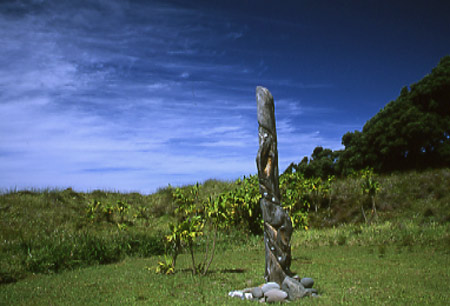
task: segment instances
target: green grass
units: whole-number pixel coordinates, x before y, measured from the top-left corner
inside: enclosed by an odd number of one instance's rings
[[[173,188],[169,186],[149,195],[143,195],[136,193],[124,193],[95,190],[89,193],[76,192],[69,188],[65,190],[56,189],[11,191],[0,194],[0,284],[12,282],[25,278],[32,273],[52,273],[91,265],[117,262],[128,256],[145,257],[164,253],[164,236],[168,229],[168,224],[173,218],[174,205],[172,199]],[[204,198],[233,188],[234,183],[208,179],[203,185],[201,196]],[[120,203],[125,203],[130,207],[121,214],[117,208]],[[108,207],[112,213],[107,212]],[[88,210],[95,206],[94,210]]]
[[[26,277],[32,273],[53,273],[68,269],[96,264],[105,264],[119,261],[126,256],[134,255],[139,256],[146,256],[163,253],[164,249],[161,231],[165,230],[167,217],[157,218],[145,213],[151,206],[151,197],[134,194],[107,193],[102,191],[95,191],[91,193],[77,193],[70,189],[66,190],[20,191],[10,192],[0,196],[0,283],[13,282]],[[107,218],[103,212],[99,210],[92,219],[87,213],[89,204],[100,200],[103,206],[116,205],[120,201],[129,203],[130,208],[125,214],[121,215],[116,212]],[[151,223],[152,230],[148,231]]]
[[[176,274],[171,276],[157,275],[153,271],[163,252],[163,237],[168,229],[167,224],[174,219],[173,190],[170,186],[150,195],[99,191],[83,193],[70,190],[45,190],[11,191],[0,194],[0,305],[51,304],[236,304],[246,303],[226,297],[229,291],[263,283],[264,253],[262,238],[243,231],[220,232],[216,254],[209,274],[205,277],[191,276],[189,255],[181,254],[177,261]],[[317,213],[310,211],[311,225],[308,231],[295,231],[292,239],[293,255],[292,269],[301,275],[313,277],[322,296],[318,299],[305,299],[301,303],[328,304],[443,304],[450,299],[450,169],[386,175],[378,178],[382,188],[376,197],[379,218],[368,224],[364,224],[360,208],[364,200],[360,190],[358,178],[339,179],[334,183],[331,201],[327,200]],[[209,180],[202,185],[200,197],[204,198],[236,188],[235,183]],[[111,215],[104,213],[103,208],[116,207],[119,202],[126,202],[130,207],[123,215],[115,211]],[[89,214],[88,209],[96,201],[102,203],[94,214]],[[201,237],[196,248],[198,257],[203,246]]]
[[[315,229],[294,232],[294,236],[293,247],[300,247],[309,246],[313,247],[324,246],[344,245],[355,246],[375,246],[380,245],[406,247],[419,246],[440,248],[450,250],[450,223],[440,224],[433,222],[422,224],[418,224],[411,220],[406,220],[402,223],[388,221],[381,223],[366,225],[344,224],[338,227],[333,228]]]
[[[253,238],[248,243],[218,252],[210,274],[204,277],[192,276],[189,268],[190,260],[186,254],[179,257],[179,269],[175,275],[159,275],[150,270],[156,266],[159,257],[141,258],[129,258],[117,264],[97,266],[51,275],[36,275],[14,284],[0,286],[0,300],[6,305],[40,305],[45,304],[86,305],[101,304],[192,305],[255,304],[229,298],[226,294],[231,290],[260,285],[263,281],[264,257],[262,240]],[[332,305],[339,304],[374,305],[399,304],[403,305],[416,304],[445,305],[450,298],[450,255],[448,249],[417,246],[407,247],[387,245],[384,249],[377,246],[344,246],[299,247],[294,249],[292,268],[302,276],[312,277],[316,280],[315,286],[320,292],[320,298],[314,299],[307,298],[295,303]]]
[[[381,189],[375,197],[376,204],[380,221],[402,222],[413,219],[418,223],[427,223],[431,221],[439,223],[448,223],[450,219],[450,169],[438,169],[419,172],[415,171],[377,176]],[[322,209],[316,214],[310,213],[311,225],[315,227],[324,227],[337,226],[344,223],[356,224],[364,222],[360,206],[364,206],[366,213],[370,215],[370,199],[361,195],[361,179],[350,177],[336,180],[332,185],[331,199],[326,199],[322,205]]]

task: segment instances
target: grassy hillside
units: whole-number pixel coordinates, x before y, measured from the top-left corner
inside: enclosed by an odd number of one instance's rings
[[[146,196],[136,193],[125,194],[98,190],[88,193],[79,193],[71,189],[61,190],[50,189],[40,190],[11,191],[0,195],[0,283],[13,282],[33,273],[52,273],[67,269],[97,264],[106,264],[119,261],[128,256],[145,257],[164,253],[163,235],[168,229],[168,223],[173,217],[174,205],[172,199],[173,188],[169,186],[151,195]],[[210,180],[203,183],[202,198],[233,188],[233,183]]]
[[[164,235],[168,230],[168,223],[174,219],[173,188],[169,186],[151,195],[97,191],[82,193],[71,190],[44,190],[10,191],[0,195],[0,282],[0,299],[8,304],[27,304],[34,295],[38,304],[56,301],[79,304],[84,301],[109,303],[154,303],[158,300],[168,299],[176,304],[194,304],[199,301],[212,304],[223,303],[227,291],[262,283],[264,251],[262,238],[242,229],[220,233],[217,254],[209,273],[204,278],[190,275],[188,258],[182,253],[174,276],[156,275],[153,270],[164,251]],[[380,187],[374,198],[377,209],[377,218],[373,217],[370,200],[361,191],[361,177],[350,177],[333,181],[329,196],[320,200],[317,211],[312,206],[308,212],[309,230],[296,230],[292,240],[294,259],[292,268],[304,276],[311,276],[319,280],[318,289],[324,294],[319,303],[331,304],[343,302],[364,303],[370,301],[407,303],[420,301],[438,304],[449,299],[450,267],[450,169],[420,171],[375,177]],[[205,198],[237,188],[237,183],[209,180],[202,185],[200,197]],[[196,247],[199,251],[205,246],[200,238]],[[368,222],[364,219],[361,208],[366,211]]]
[[[450,169],[439,169],[420,172],[414,171],[378,176],[374,178],[379,184],[379,189],[374,198],[377,209],[379,222],[388,221],[398,222],[414,220],[416,224],[423,224],[434,222],[445,224],[450,221]],[[349,177],[334,182],[329,198],[324,201],[322,208],[318,213],[310,215],[311,223],[316,227],[322,227],[337,226],[344,223],[359,223],[364,222],[361,207],[362,205],[369,215],[371,208],[370,198],[361,194],[361,178]]]

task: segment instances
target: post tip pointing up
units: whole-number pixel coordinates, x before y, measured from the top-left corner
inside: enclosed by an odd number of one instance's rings
[[[268,89],[262,86],[257,86],[256,88],[256,92],[263,91],[268,91]]]
[[[257,100],[264,100],[268,98],[269,100],[273,100],[272,95],[268,89],[262,86],[257,86],[256,88],[256,92]]]

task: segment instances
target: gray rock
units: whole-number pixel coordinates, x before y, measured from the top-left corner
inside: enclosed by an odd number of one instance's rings
[[[273,302],[277,302],[284,301],[288,296],[288,294],[286,292],[279,289],[272,289],[264,293],[265,298],[266,302],[270,303]]]
[[[303,285],[298,281],[293,278],[289,277],[286,277],[283,282],[282,285],[282,291],[283,289],[287,293],[290,300],[294,300],[306,296],[306,291]]]
[[[264,293],[261,287],[254,287],[253,289],[252,287],[251,294],[252,294],[254,298],[258,298],[258,299],[264,296]]]
[[[252,293],[250,292],[254,289],[252,288],[246,288],[242,290],[240,290],[244,293]]]
[[[302,278],[300,282],[301,282],[302,285],[306,288],[312,288],[314,283],[314,280],[312,278],[306,277],[304,278]]]
[[[305,289],[306,295],[311,296],[314,294],[317,295],[318,293],[318,291],[316,289],[312,288],[307,288]]]
[[[275,282],[269,282],[264,284],[263,284],[261,288],[263,292],[264,293],[265,293],[270,290],[273,289],[280,289],[280,286]]]

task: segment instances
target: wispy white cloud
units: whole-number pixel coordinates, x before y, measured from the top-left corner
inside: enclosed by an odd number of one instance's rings
[[[256,172],[255,159],[257,148],[256,104],[254,95],[255,81],[269,68],[264,61],[244,64],[235,59],[226,59],[223,49],[230,41],[246,39],[245,31],[224,25],[225,35],[218,36],[211,24],[197,22],[198,15],[190,9],[163,3],[148,4],[120,1],[100,1],[88,6],[56,1],[48,4],[43,1],[41,10],[30,10],[19,16],[13,15],[0,18],[0,40],[3,46],[0,50],[0,152],[0,186],[4,188],[15,187],[72,187],[89,191],[96,188],[149,192],[168,184],[184,184],[204,180],[211,177],[233,179],[242,175]],[[313,111],[295,99],[276,99],[277,107],[280,160],[280,170],[292,161],[310,153],[316,145],[330,145],[330,139],[318,133],[309,131],[299,132],[297,120]],[[271,84],[309,87],[291,82],[272,79]]]
[[[188,78],[189,78],[190,74],[187,72],[182,72],[180,76],[180,77],[185,79]]]
[[[244,36],[244,34],[241,30],[241,32],[232,32],[227,34],[227,38],[228,37],[234,40],[238,39]]]

